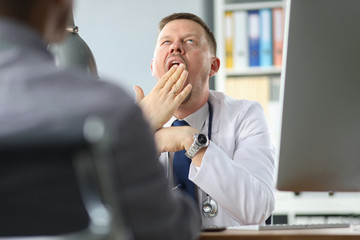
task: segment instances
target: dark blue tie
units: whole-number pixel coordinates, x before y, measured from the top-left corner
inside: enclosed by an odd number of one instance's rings
[[[174,153],[173,163],[174,181],[177,187],[186,192],[196,201],[194,183],[188,179],[189,169],[191,161],[192,160],[185,156],[185,149]],[[172,126],[189,126],[189,124],[185,121],[181,120],[177,120],[173,122]]]

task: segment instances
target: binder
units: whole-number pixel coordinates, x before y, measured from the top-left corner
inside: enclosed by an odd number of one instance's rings
[[[234,68],[237,69],[243,69],[248,67],[249,65],[249,49],[248,45],[247,26],[247,12],[245,11],[238,11],[234,12],[234,23],[235,27],[234,38],[234,50],[233,54],[234,60]]]
[[[273,16],[273,65],[279,67],[281,67],[282,63],[283,47],[284,27],[284,10],[281,8],[275,8],[272,10]]]
[[[260,103],[264,110],[267,117],[268,115],[268,106],[270,99],[270,77],[266,76],[251,76],[247,77],[231,77],[226,80],[226,93],[227,95],[237,99],[244,99],[254,101]]]
[[[260,23],[260,50],[259,54],[260,58],[260,66],[263,67],[269,67],[273,65],[273,56],[272,35],[272,11],[269,7],[265,9],[260,9],[259,11]]]
[[[231,97],[234,98],[238,98],[239,96],[237,87],[236,83],[238,79],[236,78],[230,77],[226,79],[226,85],[225,83],[226,91],[226,95]]]
[[[233,35],[234,31],[233,14],[232,12],[225,12],[225,50],[226,68],[231,69],[232,69],[234,65],[233,60]]]
[[[259,14],[259,10],[250,10],[252,11],[248,11],[248,29],[249,49],[249,65],[250,67],[259,66],[260,64],[259,50],[260,40],[260,31]]]

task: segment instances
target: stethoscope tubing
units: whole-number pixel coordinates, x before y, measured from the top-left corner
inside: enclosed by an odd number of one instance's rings
[[[202,207],[202,211],[204,215],[208,217],[212,217],[216,216],[218,208],[217,205],[217,204],[207,193],[207,199],[203,202]],[[211,104],[208,100],[209,114],[208,133],[208,139],[211,140],[212,134],[212,129],[213,113],[213,109]],[[170,173],[172,170],[172,164],[170,164],[170,154],[168,151],[167,156],[167,176],[169,180],[171,178]],[[181,186],[179,185],[176,186],[171,189],[174,190],[175,190],[179,188]],[[208,210],[206,211],[205,209],[208,209],[210,205],[211,209],[209,212]]]

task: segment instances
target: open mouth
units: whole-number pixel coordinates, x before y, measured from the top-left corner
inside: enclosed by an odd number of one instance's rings
[[[179,66],[180,64],[180,62],[175,60],[173,61],[171,61],[168,66],[168,70],[174,66],[175,65]]]
[[[168,70],[175,65],[179,66],[181,63],[185,63],[185,61],[184,61],[178,57],[173,57],[170,59],[168,59],[167,64],[167,70]]]

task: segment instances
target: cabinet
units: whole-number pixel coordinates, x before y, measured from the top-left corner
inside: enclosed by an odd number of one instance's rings
[[[236,20],[234,15],[239,12],[244,12],[246,17],[253,11],[265,9],[285,9],[286,2],[282,0],[274,0],[270,1],[262,0],[214,0],[215,32],[218,45],[217,54],[220,59],[222,65],[215,79],[215,89],[224,92],[228,95],[238,98],[242,98],[259,101],[262,105],[267,116],[275,147],[278,149],[280,120],[279,94],[281,70],[281,66],[277,64],[251,66],[250,61],[246,64],[238,65],[235,60],[236,49],[237,39],[242,39],[238,35],[239,28],[245,24],[238,24],[240,19],[247,21],[246,26],[250,25],[250,18],[244,18],[244,14]],[[360,193],[337,193],[333,194],[323,193],[303,193],[296,195],[291,192],[277,192],[274,216],[286,216],[288,223],[315,223],[338,222],[349,222],[359,224],[360,208]],[[241,34],[247,36],[249,51],[250,53],[250,42],[249,31],[243,29]],[[228,49],[232,43],[232,50]],[[272,40],[274,44],[274,35]]]

